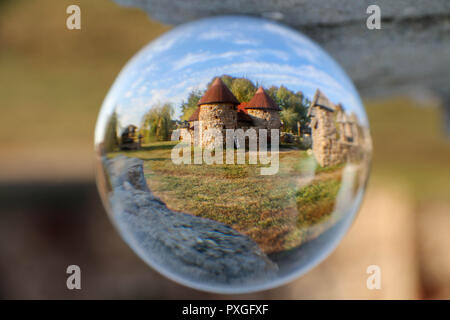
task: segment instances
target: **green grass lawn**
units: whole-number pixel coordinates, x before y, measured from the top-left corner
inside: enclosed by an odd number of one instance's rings
[[[157,142],[145,146],[139,151],[119,152],[130,157],[136,157],[144,160],[144,172],[150,189],[173,210],[180,211],[215,220],[230,226],[254,239],[267,254],[292,248],[301,244],[308,236],[307,228],[328,219],[334,208],[335,199],[341,183],[341,166],[329,168],[316,167],[314,180],[305,186],[301,185],[306,164],[314,161],[303,150],[287,149],[280,152],[280,171],[274,175],[260,175],[261,164],[251,165],[226,164],[198,165],[174,164],[171,160],[171,152],[174,142]]]

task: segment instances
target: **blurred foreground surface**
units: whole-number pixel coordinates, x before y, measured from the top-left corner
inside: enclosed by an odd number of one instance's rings
[[[221,296],[192,290],[178,285],[154,272],[131,251],[114,229],[103,209],[95,187],[92,142],[96,116],[107,90],[126,61],[145,44],[169,28],[148,20],[146,14],[138,10],[120,8],[111,1],[79,1],[83,11],[83,29],[77,33],[65,29],[65,8],[72,2],[43,0],[38,2],[3,0],[0,4],[0,90],[3,115],[0,119],[0,142],[3,151],[0,162],[0,298],[62,299],[117,298],[197,298],[348,299],[382,299],[391,298],[414,299],[450,299],[450,184],[450,141],[445,137],[440,106],[432,99],[419,103],[402,97],[366,102],[374,143],[374,157],[372,175],[359,217],[337,250],[321,264],[303,277],[281,288],[242,296]],[[78,264],[82,271],[82,291],[69,291],[66,287],[66,266]],[[380,266],[382,273],[382,290],[366,289],[366,268],[373,264]],[[41,17],[37,27],[35,17]]]

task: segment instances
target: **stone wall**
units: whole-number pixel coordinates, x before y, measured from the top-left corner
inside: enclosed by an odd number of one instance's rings
[[[226,129],[241,129],[245,130],[252,128],[256,129],[258,134],[258,129],[269,129],[267,137],[269,143],[271,135],[270,129],[281,129],[281,123],[279,111],[273,110],[266,110],[252,109],[248,110],[248,113],[251,118],[253,123],[239,122],[237,118],[237,111],[235,106],[230,104],[205,104],[200,106],[199,119],[197,123],[198,127],[198,138],[195,137],[195,132],[194,125],[190,126],[188,131],[191,136],[191,140],[194,145],[205,147],[214,147],[216,143],[216,132],[209,129],[217,129],[222,135],[222,142],[225,147],[226,143]]]
[[[354,125],[351,123],[350,123],[347,122],[342,124],[342,137],[340,138],[344,138],[348,141],[353,141],[354,137],[355,139],[354,129]]]
[[[186,138],[189,134],[191,137],[191,142],[192,140],[192,135],[189,129],[187,128],[180,128],[178,129],[177,129],[179,133],[179,141],[183,141],[185,136]]]
[[[210,129],[218,129],[222,134],[224,146],[226,143],[226,129],[235,129],[240,128],[245,130],[250,128],[261,129],[280,129],[281,123],[279,112],[275,110],[269,110],[249,109],[248,113],[254,123],[252,124],[245,123],[245,126],[240,126],[237,120],[237,111],[235,105],[225,104],[206,104],[200,106],[199,121],[199,137],[201,137],[201,142],[199,145],[203,147],[213,147],[216,143],[216,136],[214,131],[207,131]],[[195,142],[194,131],[190,130],[194,144],[199,144]],[[270,140],[271,133],[268,131],[268,140]]]
[[[342,161],[337,136],[337,131],[334,119],[335,114],[322,108],[316,108],[314,117],[311,123],[312,131],[312,149],[318,163],[323,167],[334,165]]]
[[[267,140],[269,144],[271,140],[271,129],[280,129],[281,123],[279,111],[274,110],[248,109],[248,115],[252,118],[253,122],[253,126],[257,131],[259,137],[259,129],[268,129],[267,136]]]
[[[269,115],[268,120],[267,126],[268,124],[268,129],[280,129],[281,127],[281,125],[280,112],[275,110],[268,110]]]
[[[347,120],[343,122],[338,122],[337,119],[343,119],[341,111],[333,112],[316,106],[311,124],[312,134],[312,150],[317,161],[322,167],[331,166],[345,162],[356,162],[361,160],[372,148],[372,144],[369,131],[365,128],[358,124],[356,119]]]
[[[222,133],[223,139],[223,143],[225,143],[226,129],[236,129],[237,125],[237,116],[236,107],[231,104],[206,104],[200,106],[199,121],[200,128],[201,146],[204,147],[210,147],[214,146],[216,142],[215,139],[216,138],[213,131],[206,131],[209,129],[218,129]]]
[[[281,122],[279,112],[275,110],[248,109],[248,113],[252,119],[254,124],[255,129],[256,128],[275,129],[280,129],[281,125]]]

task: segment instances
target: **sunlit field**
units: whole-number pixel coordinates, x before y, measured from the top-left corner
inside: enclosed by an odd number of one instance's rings
[[[290,148],[281,148],[279,155],[280,168],[276,175],[260,175],[261,164],[216,164],[212,165],[202,164],[174,164],[171,160],[171,151],[175,144],[174,142],[155,142],[144,146],[141,150],[121,152],[109,155],[122,154],[144,160],[144,173],[150,190],[171,209],[214,220],[226,224],[247,235],[257,242],[265,252],[270,253],[293,248],[314,236],[307,227],[320,224],[328,219],[333,211],[336,197],[341,184],[342,166],[322,168],[316,164],[314,158],[307,155],[306,151]],[[311,176],[305,176],[306,166],[313,166]]]

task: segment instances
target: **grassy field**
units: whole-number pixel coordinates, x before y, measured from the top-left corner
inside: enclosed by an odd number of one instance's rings
[[[270,253],[292,248],[299,245],[308,238],[307,226],[317,225],[328,219],[333,211],[336,197],[340,187],[342,167],[322,168],[304,151],[293,149],[281,149],[279,173],[270,176],[260,174],[261,164],[251,165],[226,164],[216,165],[176,165],[171,160],[171,152],[174,142],[157,142],[145,146],[139,151],[119,152],[130,157],[136,157],[144,160],[144,172],[150,189],[173,210],[185,212],[224,223],[249,236],[257,242],[265,252]],[[312,181],[304,181],[305,166],[310,166],[313,161],[315,175]]]

